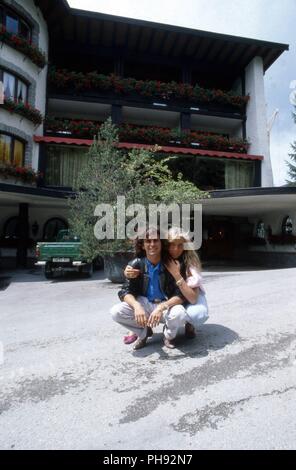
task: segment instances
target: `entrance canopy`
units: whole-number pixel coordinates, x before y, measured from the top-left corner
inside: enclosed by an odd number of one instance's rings
[[[242,216],[244,217],[253,216],[259,216],[266,213],[279,212],[295,211],[296,205],[296,187],[275,187],[273,188],[256,188],[225,190],[210,191],[211,197],[212,198],[202,201],[203,207],[203,215],[209,215]]]
[[[30,207],[47,207],[51,208],[54,207],[58,208],[67,207],[67,196],[73,194],[70,192],[44,188],[39,188],[32,186],[22,186],[0,183],[0,206],[10,207],[22,203],[26,203],[30,205]]]

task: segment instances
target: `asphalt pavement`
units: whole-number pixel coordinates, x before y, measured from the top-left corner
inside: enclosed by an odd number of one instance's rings
[[[210,316],[194,340],[185,340],[181,330],[176,349],[168,350],[163,346],[161,326],[157,328],[146,348],[133,353],[132,346],[123,345],[122,337],[126,331],[112,321],[108,310],[117,300],[118,285],[109,282],[99,270],[90,281],[72,276],[47,282],[39,270],[2,271],[0,289],[0,449],[257,449],[294,449],[296,440],[296,304],[295,300],[296,268],[277,270],[213,267],[205,270],[204,276]]]

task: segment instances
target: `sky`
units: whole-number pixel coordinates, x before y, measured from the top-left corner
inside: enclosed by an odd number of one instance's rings
[[[290,144],[296,140],[296,125],[293,120],[292,113],[294,109],[291,98],[293,90],[290,86],[296,85],[296,0],[161,0],[83,0],[67,0],[71,7],[127,17],[175,25],[214,32],[289,44],[290,49],[281,56],[268,70],[265,75],[265,92],[267,107],[267,119],[269,120],[275,110],[279,110],[271,131],[271,157],[275,186],[286,184],[287,172],[287,166],[285,161],[289,160]]]

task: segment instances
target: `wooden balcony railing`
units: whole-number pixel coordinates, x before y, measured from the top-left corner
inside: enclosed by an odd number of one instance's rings
[[[161,100],[165,102],[178,101],[192,105],[197,105],[203,103],[210,104],[223,105],[239,112],[243,111],[250,97],[237,94],[232,91],[225,91],[218,89],[209,89],[200,87],[198,84],[193,85],[174,82],[164,82],[153,80],[137,80],[134,78],[122,78],[113,74],[107,75],[101,74],[96,71],[87,73],[77,72],[51,67],[49,71],[49,85],[51,90],[61,92],[66,92],[76,94],[92,94],[95,92],[105,92],[113,93],[117,96],[125,97],[131,96],[135,98],[137,96],[144,99],[151,98]]]
[[[117,128],[120,142],[126,142],[152,144],[171,146],[190,147],[190,148],[226,151],[226,152],[247,153],[249,144],[246,140],[235,138],[230,138],[224,135],[210,132],[196,131],[192,131],[182,132],[177,129],[163,128],[152,126],[140,126],[129,124],[123,124]],[[95,121],[61,119],[48,116],[45,121],[45,131],[46,135],[67,136],[72,137],[89,139],[97,135],[102,123]]]

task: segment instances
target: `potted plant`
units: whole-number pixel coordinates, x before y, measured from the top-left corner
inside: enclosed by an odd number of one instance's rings
[[[36,184],[41,176],[42,176],[40,172],[37,172],[30,167],[21,166],[17,166],[10,163],[6,163],[0,162],[0,180],[8,184],[13,184],[31,186]]]
[[[125,152],[118,148],[118,130],[109,119],[100,128],[98,137],[90,148],[85,165],[82,169],[74,184],[75,195],[69,199],[70,209],[69,223],[74,232],[81,238],[83,255],[90,261],[98,255],[103,256],[107,277],[114,282],[122,282],[122,269],[133,256],[133,245],[132,240],[118,237],[120,208],[118,208],[118,196],[124,196],[126,208],[132,204],[140,204],[146,208],[152,203],[180,203],[196,201],[207,196],[207,193],[202,192],[191,183],[183,180],[181,173],[175,181],[167,164],[168,158],[162,159],[155,156],[156,147],[149,150],[141,148]],[[112,213],[113,231],[112,238],[100,239],[96,238],[94,230],[99,217],[95,215],[95,210],[98,204],[106,204],[115,209]]]

